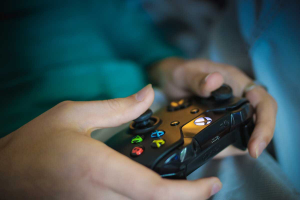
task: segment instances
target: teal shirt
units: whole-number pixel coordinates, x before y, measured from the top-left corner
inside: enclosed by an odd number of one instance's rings
[[[1,72],[0,76],[1,80],[1,105],[0,124],[1,130],[0,137],[10,133],[60,102],[66,100],[74,100],[78,101],[107,99],[127,96],[139,91],[147,82],[146,75],[144,67],[158,60],[171,56],[178,55],[178,52],[164,43],[148,21],[146,15],[133,3],[122,0],[81,1],[77,0],[70,1],[46,0],[31,0],[27,1],[15,0],[9,5],[5,5],[0,8],[1,16],[1,39],[0,52]]]

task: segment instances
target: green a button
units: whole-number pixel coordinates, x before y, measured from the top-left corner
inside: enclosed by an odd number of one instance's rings
[[[131,143],[133,144],[137,144],[142,142],[143,141],[143,137],[142,137],[138,135],[136,135],[136,136],[132,138]]]

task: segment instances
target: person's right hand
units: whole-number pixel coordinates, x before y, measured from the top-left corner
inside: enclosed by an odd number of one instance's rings
[[[136,94],[126,98],[102,101],[84,102],[73,102],[69,101],[61,103],[12,133],[0,140],[0,183],[1,199],[103,199],[181,199],[206,199],[221,189],[222,185],[218,178],[212,177],[194,181],[162,179],[158,174],[110,148],[103,143],[91,138],[90,134],[94,129],[117,126],[136,118],[144,112],[152,103],[154,96],[153,88],[149,85]]]
[[[254,82],[253,80],[237,68],[233,66],[200,59],[192,60],[185,60],[178,58],[167,58],[155,64],[150,71],[154,80],[160,85],[169,98],[174,99],[183,98],[188,96],[195,95],[202,97],[209,97],[212,91],[216,90],[224,83],[230,85],[233,90],[233,94],[238,97],[241,97],[247,85]],[[249,154],[254,158],[258,158],[260,155],[270,142],[273,137],[274,133],[277,109],[277,104],[274,98],[262,87],[256,87],[246,93],[246,97],[255,110],[256,121],[254,130],[248,143]],[[234,147],[230,146],[218,154],[215,158],[221,158],[227,156],[244,154],[245,152]]]

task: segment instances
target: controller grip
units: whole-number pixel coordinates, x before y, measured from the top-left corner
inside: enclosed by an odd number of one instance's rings
[[[254,129],[255,124],[254,123],[253,119],[246,124],[246,125],[242,127],[241,128],[240,133],[241,131],[240,137],[237,137],[236,142],[232,145],[239,149],[244,150],[246,150],[251,136]]]
[[[253,118],[254,110],[252,106],[248,103],[244,105],[243,104],[243,109],[232,114],[233,118],[233,120],[237,121],[237,116],[240,121],[238,123],[242,126],[239,126],[239,131],[238,129],[239,134],[237,134],[235,138],[235,142],[232,144],[237,148],[242,150],[246,150],[251,136],[254,129],[255,125]]]

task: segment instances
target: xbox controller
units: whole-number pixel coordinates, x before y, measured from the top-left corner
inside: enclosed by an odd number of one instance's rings
[[[249,139],[254,128],[253,115],[253,108],[245,98],[240,98],[232,96],[232,89],[227,85],[223,85],[211,94],[211,97],[207,98],[193,97],[170,102],[168,106],[161,109],[153,115],[150,109],[132,122],[128,128],[115,135],[106,142],[107,145],[135,161],[155,171],[163,177],[180,179],[185,178],[191,173],[228,146],[233,145],[242,150],[246,150]]]

